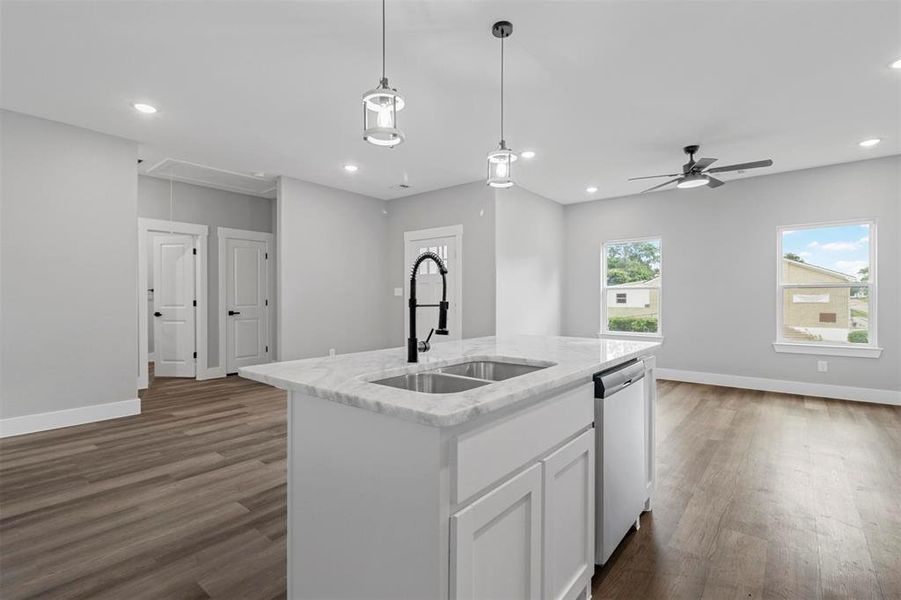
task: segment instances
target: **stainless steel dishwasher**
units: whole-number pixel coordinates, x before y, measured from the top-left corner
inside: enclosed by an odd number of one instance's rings
[[[638,519],[645,506],[646,496],[644,422],[645,398],[645,366],[641,360],[635,359],[624,364],[598,373],[594,376],[595,392],[596,460],[596,510],[595,563],[604,564],[633,525],[639,526]]]

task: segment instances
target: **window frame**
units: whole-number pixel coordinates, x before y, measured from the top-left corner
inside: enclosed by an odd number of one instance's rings
[[[776,325],[774,349],[777,353],[789,353],[871,358],[878,358],[883,350],[878,344],[878,309],[877,305],[878,291],[877,244],[878,227],[876,218],[852,219],[778,226],[776,230],[776,248],[775,265]],[[863,224],[868,225],[869,244],[869,276],[867,282],[847,283],[823,283],[801,284],[783,282],[783,235],[785,231]],[[784,303],[784,293],[787,288],[810,290],[845,287],[852,289],[856,287],[867,287],[869,304],[868,329],[868,344],[837,343],[826,341],[810,341],[802,342],[786,340],[783,335]]]
[[[598,337],[621,337],[663,340],[663,289],[664,251],[663,236],[659,235],[606,240],[601,243],[601,254],[600,258],[601,268],[600,294],[601,320]],[[638,242],[658,242],[660,250],[660,287],[644,286],[629,287],[630,290],[657,290],[659,299],[657,316],[658,324],[657,332],[634,332],[612,331],[608,329],[607,308],[607,293],[610,289],[607,284],[607,248],[611,245],[618,245]]]

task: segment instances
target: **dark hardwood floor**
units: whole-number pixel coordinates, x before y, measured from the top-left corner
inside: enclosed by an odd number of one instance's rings
[[[32,598],[284,598],[285,586],[285,393],[234,377],[206,382],[157,378],[144,398],[141,416],[0,440],[0,598]],[[641,517],[642,528],[629,536],[593,581],[594,598],[880,598],[901,599],[901,408],[660,381],[658,408],[659,485],[654,512]]]

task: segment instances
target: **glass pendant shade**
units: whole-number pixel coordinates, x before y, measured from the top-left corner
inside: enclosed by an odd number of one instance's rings
[[[499,149],[490,152],[487,156],[487,184],[492,187],[497,188],[508,188],[513,186],[514,182],[512,178],[512,163],[516,161],[519,157],[511,150],[507,149],[502,142]]]
[[[387,80],[383,80],[380,87],[366,92],[363,97],[364,140],[372,144],[380,146],[394,146],[404,141],[404,134],[397,126],[397,113],[403,109],[405,104],[403,97],[394,90],[388,87]]]

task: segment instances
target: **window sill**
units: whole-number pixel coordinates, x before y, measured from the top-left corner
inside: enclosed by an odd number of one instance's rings
[[[646,333],[628,332],[601,332],[597,333],[597,338],[608,339],[637,339],[651,341],[663,342],[664,338],[662,335]]]
[[[879,358],[883,349],[880,347],[868,346],[860,347],[840,345],[816,344],[808,344],[785,342],[775,342],[773,345],[775,351],[779,353],[787,353],[821,355],[866,358]]]

